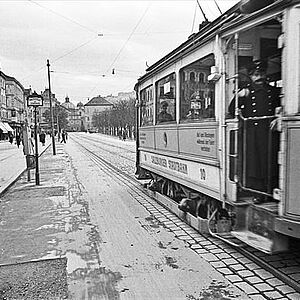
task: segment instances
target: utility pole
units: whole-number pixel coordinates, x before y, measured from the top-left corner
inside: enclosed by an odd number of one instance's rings
[[[34,120],[35,124],[34,128],[35,148],[35,156],[34,154],[35,160],[35,166],[36,172],[35,177],[36,185],[40,185],[39,166],[39,161],[38,144],[38,140],[37,133],[38,129],[37,118],[37,107],[39,106],[43,106],[43,98],[40,94],[39,96],[34,90],[33,94],[28,96],[27,99],[27,103],[28,107],[33,106],[34,108]],[[27,164],[27,168],[28,170],[33,167],[31,160],[31,158],[34,156],[30,154],[29,146],[27,144],[27,152],[28,152],[26,156]],[[30,180],[30,171],[29,174],[28,180]]]
[[[37,129],[37,108],[35,105],[34,110],[34,114],[35,128],[34,132],[35,142],[35,162],[36,172],[35,177],[36,185],[40,185],[39,167],[39,164],[38,159],[39,161],[38,146]]]
[[[50,66],[49,59],[47,59],[48,77],[49,88],[49,92],[50,110],[50,121],[51,133],[52,139],[53,155],[56,155],[55,141],[53,125],[53,116],[52,99],[51,87],[50,80]]]

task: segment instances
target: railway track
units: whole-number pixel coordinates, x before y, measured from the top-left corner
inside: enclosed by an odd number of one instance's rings
[[[99,167],[105,169],[108,175],[119,181],[127,187],[129,192],[140,204],[146,208],[156,221],[163,225],[180,239],[186,241],[191,249],[195,251],[212,265],[216,269],[223,274],[226,278],[248,294],[256,295],[256,292],[265,297],[260,299],[300,299],[300,244],[293,240],[290,252],[271,255],[266,254],[246,245],[238,248],[233,247],[218,239],[209,235],[201,234],[185,223],[171,212],[159,202],[153,198],[153,194],[149,194],[130,172],[126,172],[117,167],[115,163],[109,161],[96,153],[95,149],[93,150],[86,145],[86,140],[71,139],[77,143],[85,154]]]

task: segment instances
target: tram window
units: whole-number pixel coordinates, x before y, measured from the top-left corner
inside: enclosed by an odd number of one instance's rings
[[[175,121],[175,117],[176,115],[175,111],[176,105],[175,101],[176,97],[175,92],[176,94],[176,88],[175,73],[173,73],[156,82],[156,84],[157,98],[156,96],[157,101],[156,105],[157,109],[157,123],[170,122]]]
[[[140,92],[141,106],[141,126],[152,125],[153,125],[153,87],[152,85],[144,89]]]
[[[199,121],[207,119],[215,118],[215,88],[214,83],[206,81],[206,79],[210,73],[210,69],[214,64],[214,55],[211,54],[181,69],[180,74],[180,119],[183,121]]]

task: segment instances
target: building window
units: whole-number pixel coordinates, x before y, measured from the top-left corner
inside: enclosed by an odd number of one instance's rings
[[[190,74],[190,81],[193,82],[195,81],[195,74],[196,73],[192,72]]]
[[[157,123],[170,122],[175,121],[176,111],[176,80],[175,73],[173,73],[169,75],[160,80],[156,83],[157,100],[156,104],[157,110],[156,108],[157,114]]]
[[[201,72],[199,75],[199,83],[204,83],[204,75],[205,77],[204,73]]]
[[[180,70],[180,121],[202,121],[214,118],[215,116],[215,87],[213,82],[205,82],[205,78],[210,74],[210,69],[214,64],[214,56],[215,55],[211,54],[185,67]],[[187,81],[186,79],[185,73],[195,74],[195,77],[199,77],[199,81],[192,80],[191,75]]]
[[[141,90],[140,94],[141,104],[141,126],[153,125],[153,87],[152,85],[148,87],[142,90]]]

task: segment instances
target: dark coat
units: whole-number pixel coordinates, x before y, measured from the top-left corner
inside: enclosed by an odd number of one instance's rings
[[[158,116],[158,120],[159,124],[161,122],[165,122],[172,121],[173,119],[172,115],[167,112],[162,111],[163,112],[160,112]]]
[[[242,159],[242,153],[245,153],[244,167],[246,171],[246,182],[243,183],[248,187],[264,191],[267,191],[268,177],[269,172],[272,179],[272,189],[276,186],[275,179],[278,175],[277,155],[279,144],[279,139],[278,132],[271,131],[270,126],[272,119],[259,119],[257,120],[241,120],[240,128],[241,130],[239,147],[240,147],[239,155]],[[249,84],[246,88],[249,95],[239,98],[238,106],[244,118],[254,117],[271,116],[275,115],[275,108],[281,105],[280,104],[279,89],[268,85],[258,86]],[[234,99],[229,108],[229,113],[234,116]],[[244,151],[241,150],[246,141],[246,146]]]
[[[44,133],[40,133],[39,138],[41,143],[44,144],[45,142],[46,134]]]

